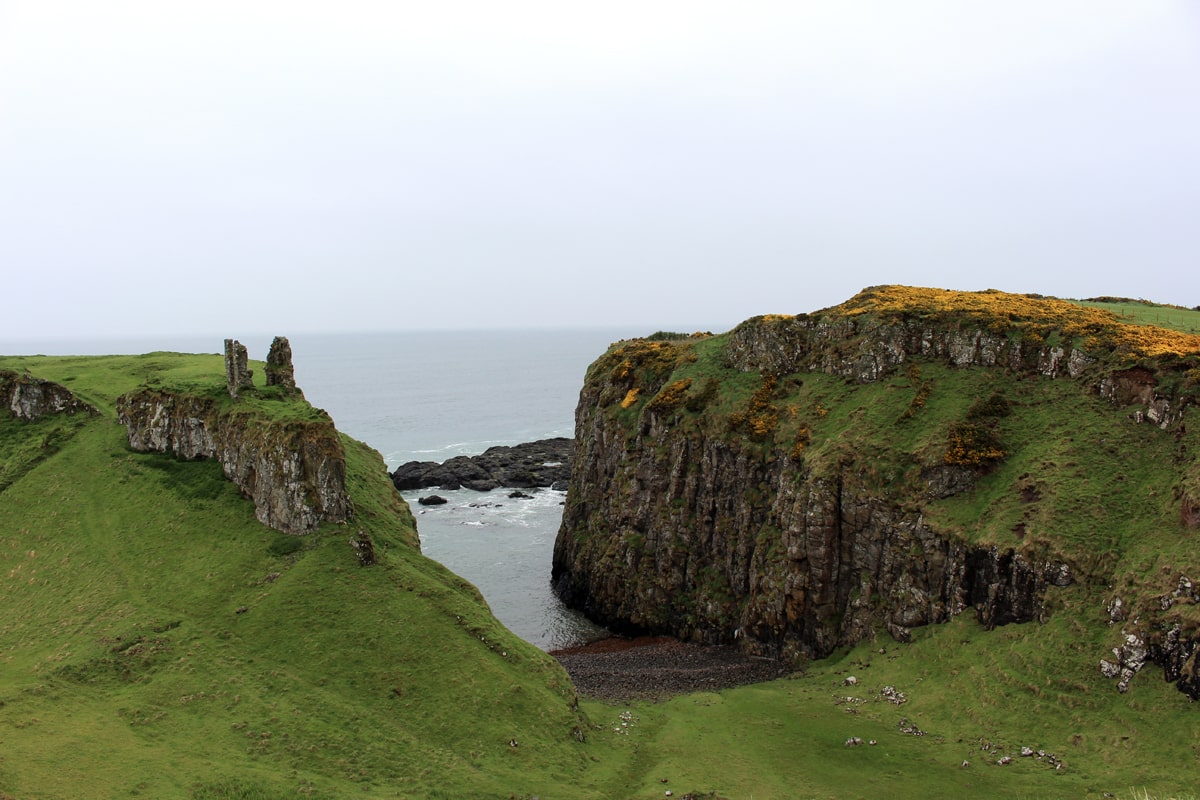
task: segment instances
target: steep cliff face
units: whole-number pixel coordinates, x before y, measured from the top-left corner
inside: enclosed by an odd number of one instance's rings
[[[1079,465],[1060,457],[1093,448],[1088,443],[1064,444],[1079,413],[1096,414],[1103,424],[1145,429],[1138,421],[1178,430],[1195,394],[1178,377],[1195,368],[1195,354],[1160,358],[1128,349],[1104,325],[1058,301],[1015,297],[1016,320],[992,310],[1014,296],[983,292],[979,308],[951,311],[887,307],[887,291],[815,315],[753,319],[725,336],[679,341],[638,340],[619,344],[590,368],[577,408],[573,479],[554,553],[553,584],[564,601],[621,632],[668,633],[703,642],[736,642],[749,651],[789,658],[822,656],[885,631],[903,641],[912,629],[973,609],[985,627],[1044,619],[1050,590],[1081,580],[1103,580],[1110,563],[1076,541],[1074,522],[1063,524],[1057,508],[1093,497],[1058,484]],[[1177,488],[1195,458],[1185,451],[1169,480]],[[1148,457],[1171,452],[1172,436],[1159,433],[1162,448]]]
[[[321,411],[304,418],[274,419],[254,408],[227,404],[218,397],[143,388],[118,399],[118,418],[127,428],[130,447],[136,450],[170,453],[181,459],[214,458],[221,462],[224,473],[255,504],[257,519],[272,528],[292,534],[306,534],[324,522],[339,522],[350,518],[351,508],[345,486],[345,455],[333,422]]]
[[[13,417],[30,421],[54,414],[98,414],[96,408],[79,399],[69,390],[60,384],[27,375],[22,375],[10,370],[0,370],[0,404],[8,408]]]
[[[631,632],[664,632],[712,644],[739,640],[758,653],[788,657],[828,655],[834,648],[869,638],[879,625],[904,640],[912,627],[943,621],[972,605],[985,626],[1041,619],[1045,588],[1070,584],[1071,568],[1061,560],[1032,557],[995,546],[976,546],[931,530],[919,512],[901,509],[898,498],[875,496],[852,463],[833,475],[821,476],[783,454],[762,455],[731,441],[673,435],[654,426],[631,442],[593,416],[579,441],[598,444],[575,463],[592,473],[574,484],[583,490],[569,499],[554,557],[554,584],[564,600],[616,629]],[[608,487],[592,494],[586,487]]]

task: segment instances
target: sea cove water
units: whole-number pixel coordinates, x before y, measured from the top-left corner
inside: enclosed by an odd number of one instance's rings
[[[448,501],[445,505],[420,506],[418,498],[431,492],[403,492],[415,514],[424,554],[439,561],[478,587],[498,619],[521,637],[546,650],[568,647],[603,637],[606,631],[563,605],[550,589],[550,565],[554,542],[561,519],[565,492],[546,490],[523,490],[530,498],[511,498],[508,488],[485,493],[464,489],[436,492]]]
[[[457,455],[475,455],[494,445],[512,445],[554,436],[573,436],[574,412],[587,367],[615,341],[649,331],[581,330],[425,333],[291,337],[297,382],[311,403],[328,411],[340,430],[379,449],[391,469],[410,460],[442,461]],[[551,556],[566,493],[547,490],[526,491],[530,498],[509,498],[510,489],[484,493],[463,489],[452,491],[429,490],[403,493],[416,516],[423,552],[478,586],[496,617],[519,636],[547,650],[598,639],[605,631],[562,605],[550,588]],[[418,498],[435,492],[449,500],[444,506],[421,506]]]

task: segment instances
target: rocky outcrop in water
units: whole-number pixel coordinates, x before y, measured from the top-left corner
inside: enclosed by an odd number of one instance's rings
[[[29,375],[0,369],[0,403],[9,410],[11,416],[21,420],[32,421],[52,414],[85,414],[94,415],[98,413],[95,407],[79,399],[69,390],[60,384]]]
[[[392,474],[393,483],[399,491],[437,487],[447,491],[462,488],[480,491],[490,491],[497,488],[528,488],[547,487],[566,488],[571,476],[570,464],[573,446],[572,440],[567,438],[554,438],[511,446],[498,446],[490,448],[480,455],[455,457],[442,463],[412,461],[398,467]]]

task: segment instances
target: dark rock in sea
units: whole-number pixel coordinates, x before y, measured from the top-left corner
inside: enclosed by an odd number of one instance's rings
[[[507,495],[509,499],[532,499],[532,495],[522,491],[518,490],[514,490]]]
[[[447,499],[438,495],[430,495],[428,496],[418,498],[418,504],[429,506],[447,504]]]
[[[574,440],[560,437],[511,446],[495,446],[476,456],[457,456],[442,463],[413,461],[399,466],[392,474],[393,483],[399,491],[437,487],[446,491],[462,488],[488,492],[499,487],[519,489],[548,487],[564,491],[570,479],[570,463]]]

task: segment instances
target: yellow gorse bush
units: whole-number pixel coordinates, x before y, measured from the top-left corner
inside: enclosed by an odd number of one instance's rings
[[[755,437],[764,437],[773,432],[779,422],[779,411],[772,403],[778,384],[777,376],[767,374],[763,376],[761,385],[750,398],[748,409],[743,412],[736,412],[730,416],[730,426],[736,430],[745,430]]]
[[[1008,293],[995,290],[968,292],[929,288],[888,285],[869,288],[831,310],[848,316],[867,314],[913,318],[964,317],[998,333],[1016,329],[1036,341],[1055,330],[1068,340],[1079,340],[1083,348],[1102,347],[1128,351],[1137,356],[1188,355],[1200,353],[1200,336],[1149,325],[1126,324],[1108,310],[1092,308],[1056,298]]]
[[[683,403],[687,396],[688,391],[692,383],[691,378],[685,378],[673,382],[662,389],[650,403],[649,408],[653,411],[663,412],[671,410]]]

